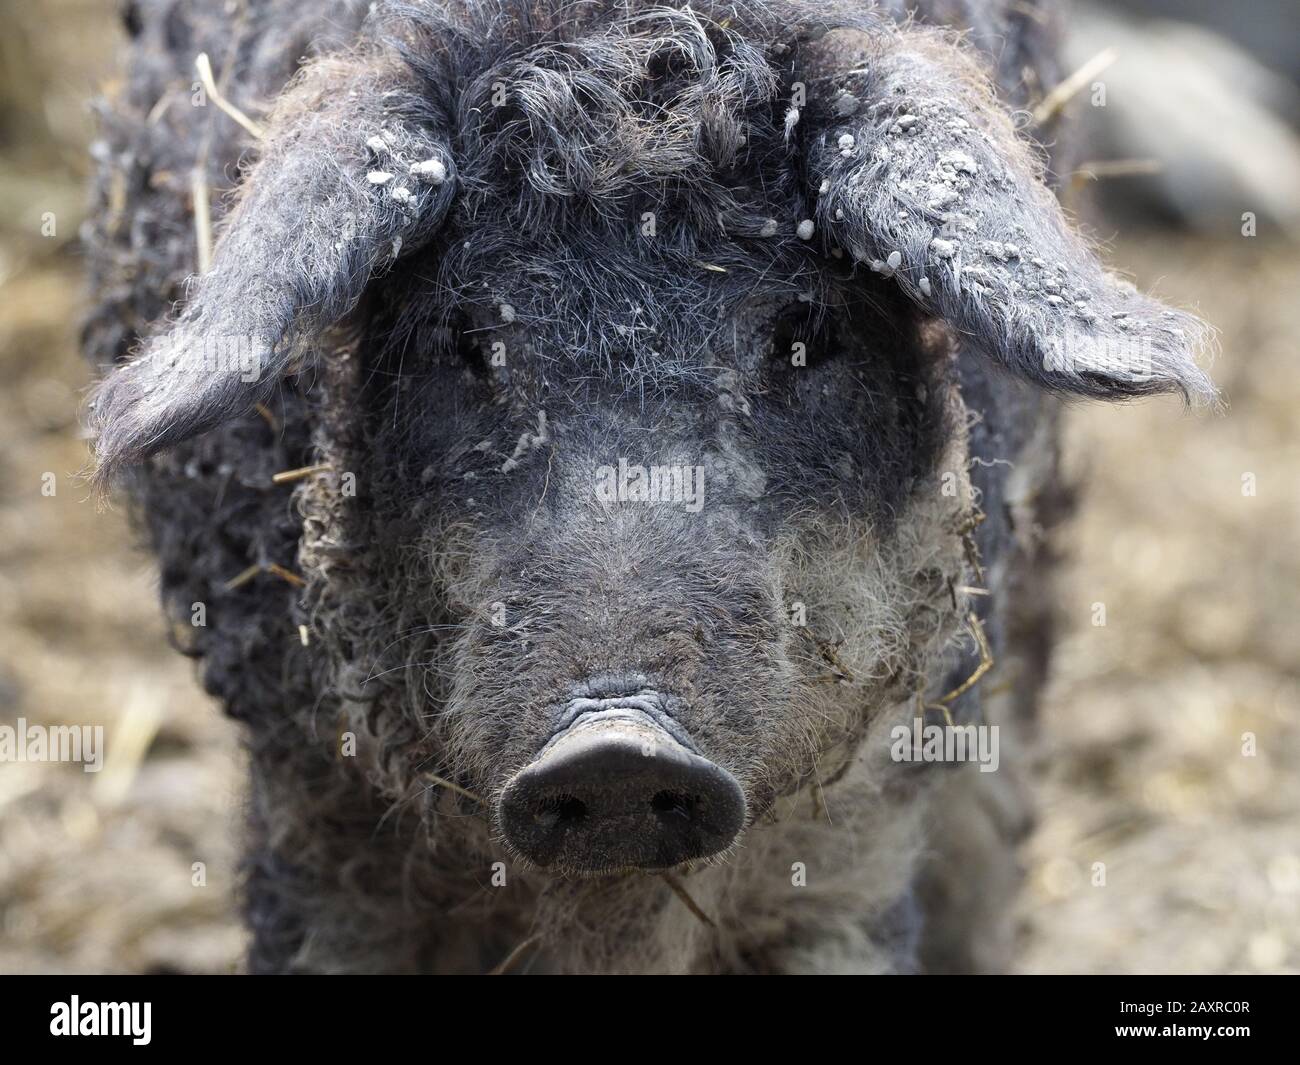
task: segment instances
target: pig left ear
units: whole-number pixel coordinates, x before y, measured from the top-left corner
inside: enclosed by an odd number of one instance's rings
[[[1018,135],[975,60],[939,31],[911,27],[873,33],[834,31],[817,43],[810,63],[825,78],[810,81],[807,115],[808,171],[817,195],[817,231],[827,240],[898,284],[924,310],[946,321],[968,346],[1044,388],[1098,398],[1120,398],[1179,391],[1188,400],[1213,398],[1214,387],[1192,357],[1208,330],[1197,318],[1165,307],[1109,273],[1068,222],[1045,182],[1036,152]]]
[[[248,411],[271,391],[294,358],[306,350],[322,330],[352,311],[370,280],[402,256],[427,242],[446,213],[454,185],[453,167],[441,121],[399,57],[377,46],[347,57],[322,59],[305,69],[278,102],[256,164],[241,187],[240,198],[215,249],[211,269],[194,281],[183,310],[164,332],[146,341],[136,359],[108,374],[95,390],[90,416],[97,457],[96,479],[102,484],[118,469]]]

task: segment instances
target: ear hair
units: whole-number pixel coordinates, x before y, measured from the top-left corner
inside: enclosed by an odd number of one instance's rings
[[[1044,388],[1099,398],[1120,398],[1177,390],[1187,399],[1212,399],[1215,389],[1192,356],[1209,331],[1196,317],[1163,306],[1110,274],[1071,226],[1043,180],[1041,161],[1017,133],[976,62],[941,31],[911,26],[870,33],[835,32],[824,38],[810,62],[827,76],[810,123],[816,134],[808,156],[811,179],[818,188],[817,219],[820,232],[874,270],[893,279],[921,308],[947,321],[964,344]]]
[[[97,479],[101,483],[122,467],[243,413],[268,394],[297,353],[305,351],[324,328],[350,312],[372,277],[427,240],[444,216],[454,187],[453,165],[441,131],[446,127],[397,58],[375,46],[345,57],[328,57],[305,68],[281,97],[270,122],[261,157],[244,182],[238,202],[215,249],[211,271],[194,280],[184,308],[165,332],[147,341],[136,358],[104,378],[94,394],[89,420],[96,439]]]

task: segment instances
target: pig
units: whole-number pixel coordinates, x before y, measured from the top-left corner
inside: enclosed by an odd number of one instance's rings
[[[94,302],[84,346],[102,375],[87,408],[99,487],[122,483],[159,564],[161,593],[181,650],[200,661],[205,687],[240,725],[250,764],[242,891],[251,972],[865,973],[996,970],[1008,964],[1018,841],[1029,828],[1023,764],[1052,640],[1050,528],[1070,507],[1058,464],[1061,405],[1069,396],[1116,401],[1171,391],[1199,403],[1215,395],[1195,356],[1205,327],[1108,272],[1050,191],[1065,152],[1059,130],[1021,128],[1056,83],[1058,18],[1051,4],[732,0],[726,3],[278,0],[137,0],[126,7],[130,67],[117,97],[100,105],[95,212],[86,234]],[[907,735],[969,729],[985,759],[930,757]]]

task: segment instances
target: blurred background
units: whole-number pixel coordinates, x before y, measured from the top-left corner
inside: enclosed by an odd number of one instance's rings
[[[1104,64],[1072,104],[1088,143],[1064,196],[1107,245],[1112,263],[1170,302],[1196,309],[1220,331],[1212,372],[1230,404],[1225,416],[1186,413],[1176,401],[1072,408],[1067,427],[1070,471],[1086,485],[1079,517],[1057,543],[1066,560],[1061,599],[1064,628],[1043,718],[1037,779],[1039,825],[1027,847],[1016,970],[1027,972],[1300,972],[1300,235],[1300,16],[1291,0],[1253,0],[1248,9],[1207,0],[1128,0],[1123,5],[1073,4],[1068,69]],[[0,972],[237,972],[244,940],[233,905],[242,762],[236,730],[200,692],[188,662],[168,649],[149,558],[136,548],[121,507],[101,513],[77,476],[88,456],[76,417],[88,378],[76,346],[85,297],[78,244],[94,126],[88,101],[113,81],[122,40],[114,0],[0,0],[0,576],[0,724],[105,722],[111,758],[97,775],[70,764],[0,764]],[[194,886],[194,862],[205,863],[206,886]]]

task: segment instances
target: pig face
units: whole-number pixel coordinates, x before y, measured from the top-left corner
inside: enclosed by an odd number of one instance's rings
[[[862,286],[797,241],[782,247],[767,268],[784,281],[764,285],[747,269],[740,284],[706,269],[619,292],[646,251],[635,234],[552,287],[467,272],[455,314],[410,325],[410,310],[429,306],[418,266],[388,291],[364,341],[362,402],[370,445],[365,476],[392,522],[420,533],[399,555],[412,561],[396,584],[443,603],[442,639],[413,653],[434,659],[418,673],[447,768],[492,802],[501,836],[521,857],[571,874],[668,867],[725,851],[746,823],[834,759],[870,710],[916,684],[921,653],[948,631],[959,563],[960,498],[939,493],[938,465],[956,430],[934,369],[939,359],[908,307],[881,281]],[[594,328],[610,334],[606,358],[574,337]],[[927,547],[921,553],[899,547],[899,525]],[[444,264],[457,258],[436,246],[428,254]],[[448,240],[464,244],[453,219]],[[743,247],[717,248],[734,261]]]
[[[719,857],[780,797],[848,757],[877,711],[917,691],[956,625],[966,504],[963,412],[951,360],[978,358],[1044,388],[1104,398],[1209,388],[1188,355],[1198,326],[1110,277],[1071,230],[973,60],[938,31],[892,27],[838,5],[727,5],[722,10],[593,11],[577,22],[534,4],[528,27],[427,8],[380,6],[356,52],[313,64],[286,93],[213,261],[178,320],[100,387],[94,412],[102,474],[240,414],[304,364],[322,370],[318,444],[334,467],[355,474],[359,495],[345,506],[319,485],[303,493],[305,563],[324,542],[352,542],[364,555],[369,621],[334,625],[331,684],[391,676],[370,717],[390,719],[387,773],[430,769],[481,799],[501,840],[524,860],[561,873],[590,875]],[[209,360],[214,337],[246,340],[237,373]],[[317,566],[310,595],[319,619],[329,614],[331,568]]]

